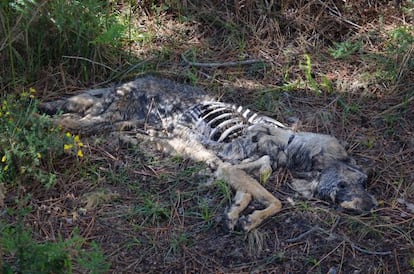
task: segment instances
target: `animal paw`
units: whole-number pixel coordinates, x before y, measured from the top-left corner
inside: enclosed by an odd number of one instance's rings
[[[231,218],[228,214],[223,214],[225,215],[224,218],[224,224],[226,229],[231,232],[232,231],[234,231],[238,222],[238,220],[236,219]]]
[[[252,228],[252,223],[249,216],[243,216],[241,217],[240,217],[237,223],[237,229],[245,232],[249,232]]]

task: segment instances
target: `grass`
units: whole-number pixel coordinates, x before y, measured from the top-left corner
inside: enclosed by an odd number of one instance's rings
[[[385,3],[352,3],[345,6],[341,0],[328,3],[287,1],[282,4],[275,2],[235,1],[231,3],[216,1],[145,1],[139,5],[131,1],[115,4],[95,0],[81,1],[65,1],[7,0],[0,3],[0,60],[4,65],[0,70],[1,109],[0,114],[0,233],[0,267],[4,272],[57,273],[61,272],[120,273],[124,272],[155,273],[180,271],[221,272],[289,271],[293,273],[338,271],[344,273],[358,271],[366,273],[413,273],[414,245],[412,239],[413,212],[397,199],[410,202],[413,160],[412,142],[413,54],[413,1],[403,1],[400,10]],[[37,113],[38,100],[49,100],[74,93],[87,86],[102,86],[119,81],[125,81],[148,72],[204,87],[209,92],[227,101],[252,108],[283,121],[295,118],[300,129],[329,133],[350,143],[351,152],[358,162],[373,169],[369,187],[382,204],[371,216],[354,216],[334,209],[319,201],[303,201],[284,184],[289,174],[266,177],[266,187],[284,202],[284,209],[251,234],[228,233],[221,228],[222,214],[231,201],[232,191],[224,181],[209,182],[209,173],[204,165],[180,158],[173,158],[142,146],[128,146],[106,136],[78,136],[55,127],[49,120]],[[221,62],[254,59],[264,60],[251,66],[203,68],[188,65],[181,59],[181,53],[194,62]],[[296,205],[287,205],[289,197]],[[393,255],[381,255],[389,250]]]

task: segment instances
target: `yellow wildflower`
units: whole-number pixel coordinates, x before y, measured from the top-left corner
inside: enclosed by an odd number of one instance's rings
[[[6,155],[3,155],[2,160],[1,158],[1,162],[6,162],[7,158]]]
[[[69,150],[74,146],[72,144],[64,144],[64,150]]]
[[[80,139],[79,135],[75,135],[74,137],[74,141],[77,143],[81,142],[80,141]]]
[[[2,169],[5,171],[7,171],[9,168],[9,166],[7,165]]]
[[[36,155],[38,159],[41,159],[42,157],[43,156],[39,153],[36,154]]]
[[[70,132],[66,132],[65,136],[66,135],[68,137],[72,137],[72,134]]]
[[[83,150],[78,150],[77,154],[79,158],[80,157],[83,157],[84,155],[82,151]]]
[[[30,90],[29,91],[31,94],[36,93],[36,90],[32,87],[28,89]]]

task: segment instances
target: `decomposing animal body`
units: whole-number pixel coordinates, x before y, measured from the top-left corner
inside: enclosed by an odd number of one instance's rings
[[[343,208],[358,211],[369,211],[377,205],[376,200],[364,189],[367,177],[356,164],[336,138],[328,135],[305,132],[296,132],[279,122],[269,117],[257,114],[247,109],[216,101],[200,89],[168,80],[147,76],[113,88],[93,90],[65,99],[42,104],[41,110],[49,114],[64,113],[55,117],[56,121],[68,129],[87,134],[100,134],[104,132],[122,132],[123,128],[136,128],[137,136],[151,141],[166,150],[188,156],[198,161],[204,161],[214,170],[217,177],[226,181],[235,191],[234,202],[226,213],[226,225],[231,230],[237,227],[245,231],[249,231],[257,226],[265,219],[281,211],[281,202],[261,185],[254,176],[266,175],[281,168],[288,168],[293,178],[291,184],[296,191],[307,197],[315,197],[329,201]],[[240,216],[253,199],[264,205],[264,209],[258,209],[246,216]]]

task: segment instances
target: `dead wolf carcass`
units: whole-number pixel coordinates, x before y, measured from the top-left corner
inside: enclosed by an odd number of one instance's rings
[[[296,191],[307,197],[315,197],[329,201],[343,208],[363,212],[369,211],[377,205],[375,198],[366,191],[366,176],[336,138],[328,135],[305,132],[296,132],[272,118],[255,113],[248,109],[217,101],[198,88],[164,79],[148,76],[111,88],[91,90],[69,98],[41,104],[40,109],[47,114],[57,114],[54,119],[63,126],[71,130],[86,134],[97,134],[119,131],[126,127],[135,129],[140,139],[149,140],[163,149],[190,157],[198,161],[204,161],[214,170],[217,177],[226,181],[236,192],[232,206],[226,213],[226,225],[231,230],[237,227],[245,231],[249,231],[257,226],[265,219],[281,211],[281,202],[263,187],[253,176],[267,175],[281,168],[288,168],[293,178],[291,184]],[[239,216],[252,200],[256,200],[264,205],[264,209],[256,210],[246,216]]]

